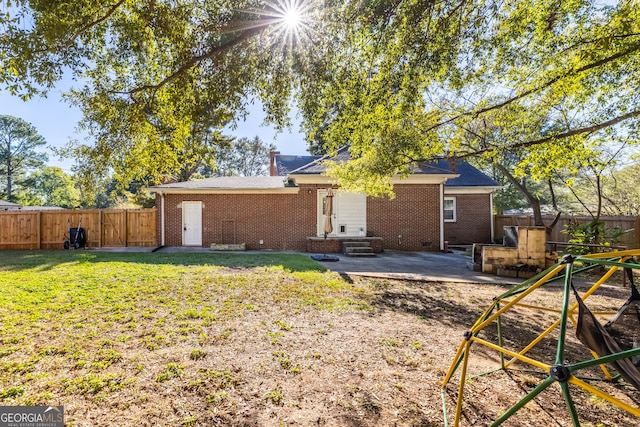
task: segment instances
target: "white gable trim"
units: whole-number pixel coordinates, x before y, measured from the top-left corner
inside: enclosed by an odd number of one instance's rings
[[[445,186],[444,191],[444,195],[468,194],[490,194],[502,187],[481,187],[471,186],[449,187]]]
[[[413,174],[406,177],[395,176],[391,180],[392,185],[412,184],[429,184],[438,185],[447,181],[447,179],[452,179],[460,176],[457,174]],[[313,174],[291,174],[287,177],[294,180],[297,185],[310,184],[329,185],[336,184],[335,180],[328,176]]]
[[[334,184],[334,180],[328,176],[312,174],[301,174],[299,175],[295,174],[289,174],[288,178],[293,180],[297,185],[304,184],[316,184],[325,185],[325,186]]]
[[[199,189],[187,188],[166,188],[150,187],[146,189],[150,192],[162,195],[167,194],[299,194],[299,187],[291,187],[275,189],[271,188],[263,189],[240,189],[218,188],[203,188]]]

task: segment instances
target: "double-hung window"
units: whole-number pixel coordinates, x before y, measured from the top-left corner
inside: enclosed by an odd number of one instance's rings
[[[444,222],[456,222],[456,197],[445,197],[443,206],[444,214]]]

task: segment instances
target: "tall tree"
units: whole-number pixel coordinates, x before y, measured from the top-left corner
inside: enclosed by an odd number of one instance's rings
[[[591,139],[606,129],[615,129],[637,141],[639,111],[636,100],[640,82],[637,78],[640,55],[640,8],[636,2],[622,0],[614,4],[583,0],[564,2],[538,0],[526,2],[472,1],[403,1],[353,2],[346,6],[340,41],[343,45],[316,77],[309,75],[303,77],[301,94],[307,132],[326,143],[330,151],[349,141],[354,161],[331,171],[340,181],[376,192],[389,191],[387,176],[408,173],[412,163],[422,158],[443,154],[455,158],[483,157],[488,161],[517,151],[542,179],[544,169],[560,168],[584,147],[593,147]],[[467,129],[477,120],[485,120],[502,129],[502,138],[487,144],[468,144]]]
[[[19,201],[24,205],[54,206],[72,209],[80,206],[80,193],[75,187],[73,178],[58,167],[45,167],[32,173],[25,179],[25,188],[19,195]]]
[[[235,175],[244,176],[254,176],[267,175],[269,171],[270,152],[275,151],[276,147],[272,144],[265,144],[257,135],[254,139],[240,138],[234,141],[227,149],[220,152],[217,159],[218,169],[219,176],[231,176]]]
[[[294,42],[285,21],[286,11],[277,0],[270,4],[257,0],[224,0],[220,1],[190,0],[178,2],[167,0],[111,1],[79,0],[71,8],[67,3],[52,1],[35,2],[25,0],[15,2],[0,19],[0,82],[11,91],[28,97],[52,87],[64,72],[81,77],[85,85],[68,94],[68,99],[84,111],[81,127],[92,137],[91,149],[77,147],[75,152],[85,154],[84,159],[99,168],[108,168],[119,181],[149,180],[157,181],[167,174],[178,175],[182,172],[181,154],[190,151],[192,141],[200,138],[206,129],[220,129],[233,118],[245,112],[248,97],[255,97],[268,107],[268,119],[283,125],[287,124],[288,100],[294,82],[288,77],[292,57],[288,50]]]
[[[46,143],[45,139],[37,133],[37,129],[22,119],[16,117],[5,115],[0,115],[0,172],[4,178],[5,192],[8,201],[15,201],[14,186],[23,176],[28,171],[37,168],[42,167],[48,159],[46,154],[37,150],[43,147]]]
[[[219,170],[219,160],[223,155],[229,151],[233,143],[233,138],[224,135],[217,131],[206,130],[202,132],[193,133],[189,140],[178,154],[181,166],[179,173],[175,174],[178,181],[189,181],[193,176],[213,175],[215,171]]]
[[[604,2],[597,0],[533,0],[525,2],[494,0],[376,0],[311,0],[304,2],[257,0],[112,1],[78,0],[71,9],[66,2],[18,0],[0,16],[0,84],[26,97],[50,88],[66,69],[87,83],[69,95],[86,112],[83,124],[95,140],[94,155],[124,180],[140,178],[135,165],[145,165],[146,176],[162,176],[161,166],[177,163],[176,155],[190,138],[193,124],[213,128],[244,113],[248,97],[258,97],[266,107],[267,119],[284,127],[291,94],[296,93],[307,133],[328,151],[349,142],[354,161],[331,171],[343,184],[377,193],[390,190],[388,176],[408,173],[415,160],[442,154],[459,158],[493,155],[540,146],[548,164],[564,157],[571,142],[613,127],[637,140],[640,84],[640,8],[635,0]],[[516,129],[535,127],[539,108],[565,112],[548,115],[550,122],[525,138],[502,138],[501,143],[484,147],[464,145],[467,124],[495,112],[504,123],[517,123]],[[297,5],[302,21],[286,27],[282,4]]]
[[[640,216],[640,163],[635,163],[614,172],[604,183],[605,197],[606,203],[604,209],[607,214],[612,215]]]

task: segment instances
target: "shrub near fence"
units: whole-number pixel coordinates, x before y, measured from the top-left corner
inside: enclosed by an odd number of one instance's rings
[[[633,229],[633,231],[622,236],[617,244],[631,248],[640,248],[640,217],[608,216],[604,216],[599,219],[604,222],[606,228],[620,227],[623,230]],[[534,223],[533,217],[529,215],[494,215],[495,235],[496,240],[503,240],[503,226],[532,226]],[[562,215],[548,238],[549,241],[563,242],[567,242],[571,237],[563,233],[564,227],[570,220],[574,220],[581,224],[586,224],[593,220],[590,216],[578,216]],[[551,224],[556,216],[543,216],[544,224]]]
[[[80,226],[86,230],[87,247],[150,246],[156,246],[156,209],[140,209],[138,210],[63,210],[41,211],[12,211],[0,212],[0,250],[19,249],[62,249],[68,229]]]

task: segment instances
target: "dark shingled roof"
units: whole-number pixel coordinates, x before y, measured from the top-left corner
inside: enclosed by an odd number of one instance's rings
[[[461,161],[455,162],[455,167],[446,159],[440,159],[433,161],[427,161],[421,162],[413,167],[413,173],[418,174],[458,174],[461,176],[454,178],[449,178],[445,185],[448,187],[461,187],[465,186],[488,187],[500,187],[498,183],[468,163]],[[339,163],[348,161],[351,158],[347,146],[343,146],[338,152],[336,156],[306,156],[276,155],[275,160],[279,176],[285,176],[290,174],[313,175],[319,175],[325,173],[325,168],[322,163],[326,160],[332,160]]]
[[[416,165],[412,167],[412,173],[417,174],[451,174],[451,175],[459,173],[458,171],[453,171],[447,168],[443,168],[439,164],[432,162],[428,162],[424,161],[426,162],[421,162]]]
[[[322,157],[323,156],[313,156],[309,155],[305,156],[293,155],[284,155],[277,154],[275,157],[275,162],[277,170],[279,176],[286,176],[295,170],[307,165]]]
[[[467,162],[461,161],[456,161],[454,167],[453,167],[447,159],[438,159],[437,164],[438,167],[443,169],[452,170],[461,176],[456,178],[448,179],[445,186],[450,187],[468,187],[472,186],[479,187],[500,187],[500,184]]]
[[[323,155],[325,156],[288,156],[276,155],[276,164],[279,175],[298,174],[315,175],[319,175],[325,172],[325,166],[321,163],[327,160],[332,160],[338,162],[345,162],[351,159],[348,151],[348,147],[344,146],[338,150],[337,156]]]
[[[307,156],[313,159],[311,162],[289,172],[293,174],[302,174],[311,175],[316,174],[318,175],[324,173],[326,168],[323,164],[324,161],[329,160],[339,163],[350,161],[351,157],[347,146],[340,148],[335,156],[331,156],[327,155],[323,156]],[[442,168],[434,164],[426,162],[422,162],[414,167],[412,172],[416,174],[456,174],[448,169]]]

